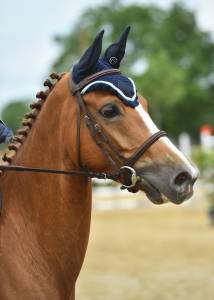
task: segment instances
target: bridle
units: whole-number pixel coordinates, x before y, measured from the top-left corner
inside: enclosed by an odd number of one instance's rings
[[[108,69],[96,73],[87,77],[77,84],[73,83],[70,76],[70,88],[72,95],[76,96],[77,102],[77,133],[76,137],[77,149],[77,160],[80,170],[60,170],[44,168],[37,168],[14,165],[0,165],[0,170],[3,171],[30,172],[41,173],[58,174],[69,175],[84,176],[92,178],[105,179],[110,179],[118,181],[122,184],[122,188],[131,190],[136,184],[139,179],[140,179],[136,171],[133,166],[140,157],[160,138],[167,135],[165,131],[159,131],[150,136],[136,151],[132,156],[127,159],[122,156],[122,155],[97,122],[92,114],[88,109],[81,94],[81,90],[89,83],[102,76],[107,75],[120,74],[119,69]],[[114,171],[112,173],[94,172],[90,171],[82,164],[81,157],[81,114],[83,116],[85,123],[89,130],[92,137],[102,152],[107,158],[113,167]]]
[[[77,103],[77,160],[81,170],[85,170],[85,168],[82,164],[80,155],[81,151],[80,146],[80,131],[81,127],[80,125],[81,113],[82,111],[85,123],[89,130],[94,140],[100,149],[107,158],[115,170],[116,173],[108,174],[107,178],[119,180],[122,184],[122,188],[130,188],[134,187],[138,179],[136,171],[133,166],[136,162],[148,149],[153,144],[161,137],[166,136],[166,131],[159,131],[148,138],[137,150],[132,156],[127,159],[123,157],[116,147],[108,137],[105,133],[101,127],[97,122],[92,114],[88,109],[81,94],[81,90],[87,85],[96,79],[105,75],[121,74],[118,69],[108,69],[96,73],[92,75],[87,77],[78,84],[74,84],[70,76],[70,82],[71,94],[76,95]],[[111,174],[115,177],[111,178]]]

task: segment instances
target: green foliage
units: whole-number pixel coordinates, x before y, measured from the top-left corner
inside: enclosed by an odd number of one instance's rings
[[[198,129],[202,124],[207,123],[214,125],[213,113],[214,109],[214,78],[213,74],[214,66],[214,44],[209,35],[198,28],[194,14],[179,3],[173,5],[170,9],[166,11],[154,6],[134,5],[125,6],[119,1],[113,1],[94,9],[90,9],[85,12],[69,35],[64,37],[58,37],[57,41],[61,44],[62,48],[61,54],[53,65],[53,69],[60,71],[68,70],[78,59],[83,51],[88,47],[98,31],[102,28],[106,29],[103,48],[113,42],[127,25],[131,25],[132,28],[127,47],[126,57],[121,68],[124,73],[133,77],[137,84],[139,92],[149,100],[150,111],[157,124],[163,129],[167,130],[171,135],[176,136],[183,131],[190,133],[192,137],[196,138]]]
[[[15,102],[11,102],[3,108],[2,113],[2,118],[9,128],[10,128],[15,132],[20,125],[21,121],[22,120],[24,115],[28,110],[28,106],[26,101],[13,101]]]
[[[209,169],[213,169],[214,167],[214,151],[212,150],[207,151],[203,151],[201,148],[197,147],[198,148],[194,148],[192,155],[193,160],[197,165],[202,173],[207,171]],[[213,179],[214,181],[214,178]]]
[[[212,150],[203,151],[201,148],[197,147],[198,148],[195,148],[192,154],[193,161],[196,163],[200,170],[201,174],[201,178],[204,179],[204,185],[206,192],[207,200],[208,198],[209,209],[214,210],[214,151]]]

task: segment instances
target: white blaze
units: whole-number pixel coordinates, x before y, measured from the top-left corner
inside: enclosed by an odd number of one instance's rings
[[[193,178],[196,178],[198,174],[198,171],[194,166],[193,167],[189,161],[175,145],[166,137],[161,137],[160,140],[162,140],[181,160],[185,164]],[[158,127],[156,126],[149,115],[140,103],[139,105],[135,107],[135,109],[139,114],[143,120],[144,123],[146,127],[147,127],[151,134],[153,134],[159,131]]]

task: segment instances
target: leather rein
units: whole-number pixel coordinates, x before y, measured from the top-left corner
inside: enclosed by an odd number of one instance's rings
[[[70,78],[70,87],[72,95],[75,95],[77,100],[77,133],[76,137],[77,149],[77,160],[80,170],[62,170],[43,168],[37,168],[14,165],[0,165],[0,170],[3,171],[28,172],[40,173],[57,174],[76,176],[84,176],[92,178],[105,179],[110,179],[118,181],[122,184],[122,189],[130,189],[134,187],[139,179],[136,170],[132,167],[140,157],[160,138],[167,135],[165,131],[159,131],[149,137],[136,151],[132,156],[127,159],[123,157],[116,147],[108,137],[100,126],[96,121],[94,117],[87,107],[81,94],[81,90],[89,83],[98,78],[105,75],[120,74],[120,71],[116,69],[110,69],[101,71],[87,77],[78,84],[74,84]],[[92,137],[102,152],[107,158],[113,167],[115,171],[111,173],[95,172],[90,171],[82,164],[81,157],[81,145],[80,141],[81,135],[81,117],[82,113],[86,125],[88,128]]]

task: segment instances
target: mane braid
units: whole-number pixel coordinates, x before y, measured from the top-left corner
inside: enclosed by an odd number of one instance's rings
[[[7,165],[11,164],[13,159],[17,153],[19,149],[26,139],[44,103],[53,89],[57,83],[62,78],[65,73],[60,74],[52,73],[48,79],[44,81],[44,86],[48,87],[45,91],[41,91],[36,94],[36,97],[38,100],[30,104],[31,111],[26,113],[23,118],[22,123],[23,127],[19,128],[8,146],[8,150],[7,152],[3,154],[2,159],[6,165]]]

